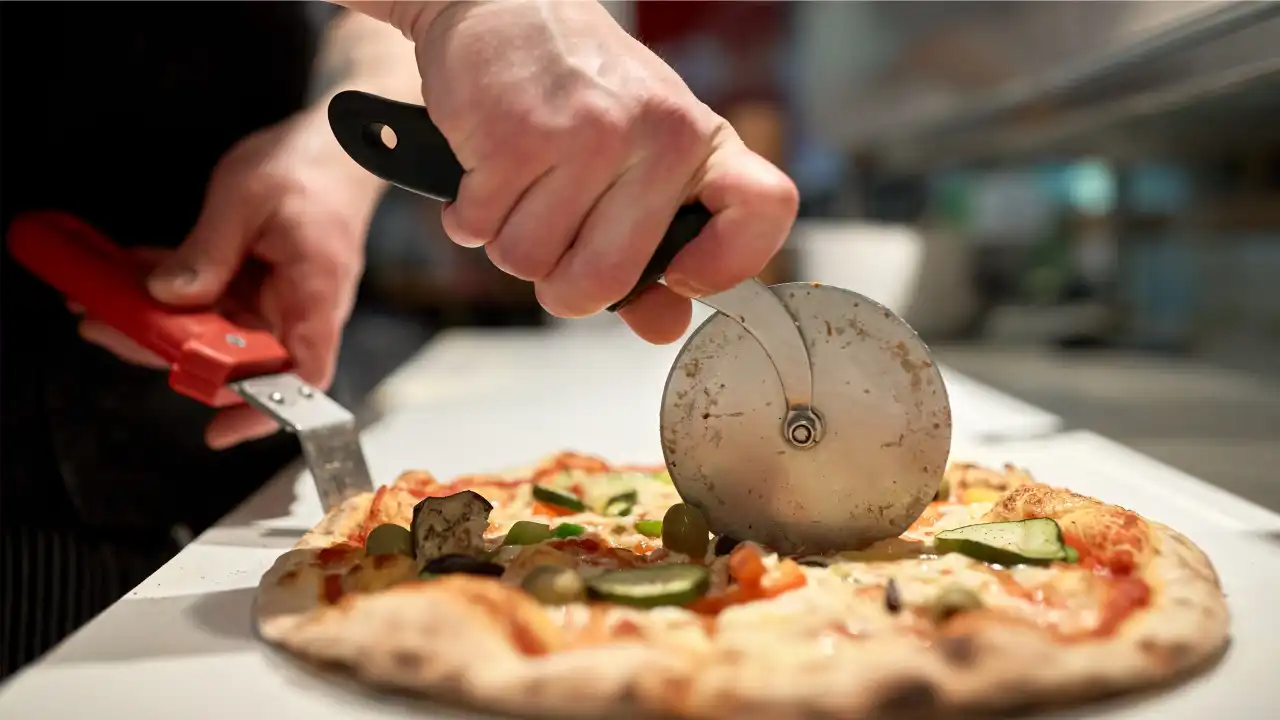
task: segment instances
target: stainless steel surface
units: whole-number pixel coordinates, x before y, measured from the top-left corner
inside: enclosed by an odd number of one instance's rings
[[[697,329],[679,353],[668,377],[661,409],[661,439],[667,466],[683,499],[704,511],[713,531],[762,543],[783,552],[853,549],[902,532],[919,516],[935,493],[950,450],[951,418],[946,388],[926,346],[905,322],[877,302],[838,287],[792,282],[768,288],[792,318],[807,351],[812,381],[813,410],[822,418],[822,438],[810,447],[798,449],[783,431],[789,410],[788,397],[769,353],[737,319],[718,312]]]
[[[788,411],[780,429],[792,444],[798,447],[808,447],[819,441],[822,435],[821,421],[812,410],[812,378],[809,357],[795,321],[767,286],[754,279],[750,279],[724,292],[700,298],[700,302],[733,319],[757,341],[770,360],[780,382]]]
[[[297,435],[324,509],[328,511],[353,495],[373,490],[370,473],[361,447],[354,417],[349,411],[293,374],[285,373],[247,379],[233,384],[233,388],[251,405],[275,419],[286,429]]]

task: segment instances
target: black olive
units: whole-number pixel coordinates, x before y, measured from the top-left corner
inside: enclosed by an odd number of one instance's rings
[[[741,541],[726,535],[722,535],[717,538],[714,548],[715,555],[720,556],[729,554]]]
[[[500,577],[504,573],[505,569],[502,565],[462,554],[447,554],[429,561],[424,568],[423,572],[439,575],[456,573]]]
[[[896,581],[891,577],[885,587],[884,597],[886,608],[891,614],[896,614],[901,610],[902,606],[900,591]]]

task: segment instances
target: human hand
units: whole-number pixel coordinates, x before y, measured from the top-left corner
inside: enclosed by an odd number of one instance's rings
[[[698,100],[671,67],[626,33],[597,2],[500,2],[423,5],[421,11],[390,18],[415,41],[425,104],[466,170],[457,199],[444,210],[443,225],[453,241],[468,247],[484,246],[493,263],[507,273],[534,282],[538,300],[547,311],[562,318],[592,315],[625,296],[638,279],[679,206],[698,199],[716,216],[677,257],[666,273],[667,287],[652,287],[619,312],[637,334],[655,344],[677,340],[689,325],[692,298],[725,290],[759,273],[785,240],[797,212],[797,188],[780,170],[746,148],[729,124]]]
[[[308,382],[325,389],[332,382],[342,329],[350,314],[362,269],[367,229],[383,185],[350,160],[336,143],[322,109],[305,111],[244,139],[224,155],[212,174],[201,214],[189,236],[176,251],[143,251],[139,257],[157,265],[148,278],[148,289],[157,300],[173,306],[214,306],[238,324],[271,330],[291,353],[297,373]],[[278,428],[275,422],[246,405],[221,410],[206,430],[206,442],[215,450],[274,433]],[[166,363],[91,316],[81,321],[79,334],[130,362],[166,368]]]

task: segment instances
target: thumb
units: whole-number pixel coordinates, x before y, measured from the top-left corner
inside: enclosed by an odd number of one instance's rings
[[[252,238],[252,226],[246,213],[252,204],[236,201],[233,194],[219,189],[219,184],[215,177],[195,227],[180,247],[158,266],[147,278],[147,287],[154,298],[165,304],[181,306],[210,305],[219,299],[239,270]]]

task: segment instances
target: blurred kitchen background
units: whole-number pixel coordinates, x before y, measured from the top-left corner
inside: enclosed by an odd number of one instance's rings
[[[1280,3],[1208,2],[685,2],[607,2],[623,24],[673,64],[700,97],[733,123],[747,143],[791,174],[803,190],[802,216],[785,250],[766,273],[769,282],[821,280],[859,290],[904,314],[946,364],[1062,416],[1069,426],[1093,430],[1270,507],[1280,510],[1280,373]],[[362,294],[344,346],[338,399],[356,406],[378,381],[444,328],[550,324],[527,285],[492,269],[482,251],[459,249],[444,238],[436,203],[395,190],[375,219]]]

